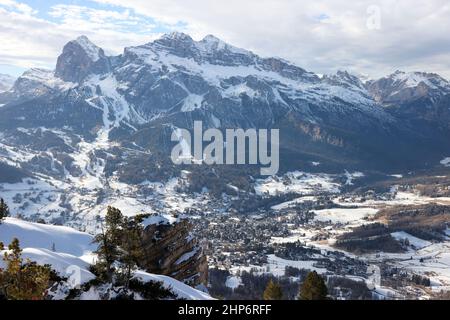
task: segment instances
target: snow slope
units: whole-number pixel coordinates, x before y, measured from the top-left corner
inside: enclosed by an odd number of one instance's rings
[[[86,233],[80,232],[68,227],[48,225],[28,222],[13,218],[6,218],[0,225],[0,242],[2,242],[7,246],[14,238],[18,238],[23,252],[23,257],[42,265],[50,265],[60,276],[69,278],[75,275],[80,277],[76,280],[81,284],[96,278],[89,270],[89,266],[95,261],[95,254],[92,253],[96,246],[92,243],[93,237]],[[203,300],[212,299],[208,294],[195,289],[175,279],[165,276],[147,273],[143,271],[139,270],[135,272],[135,277],[144,281],[156,281],[161,282],[163,286],[173,291],[179,298],[191,300]],[[4,267],[4,262],[0,259],[0,268]],[[97,296],[91,295],[92,300]]]
[[[135,277],[140,279],[145,282],[151,281],[162,282],[164,287],[171,289],[174,293],[178,295],[178,297],[191,300],[211,300],[212,298],[208,294],[193,288],[181,282],[167,276],[159,275],[152,274],[141,271],[135,271]]]
[[[391,234],[395,239],[400,241],[405,240],[407,239],[410,245],[414,247],[416,249],[422,249],[431,245],[432,243],[428,241],[415,237],[405,232],[401,231],[402,232],[396,232]]]
[[[56,226],[28,222],[13,218],[6,218],[6,220],[0,224],[0,241],[6,245],[11,242],[14,238],[18,238],[22,248],[38,248],[52,250],[53,243],[57,252],[62,252],[80,257],[95,250],[95,245],[92,244],[93,237],[89,234],[80,232],[68,227]]]

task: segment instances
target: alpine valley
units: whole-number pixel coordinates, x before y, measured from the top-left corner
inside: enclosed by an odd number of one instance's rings
[[[267,283],[274,279],[282,286],[285,299],[295,298],[308,270],[325,276],[330,296],[337,299],[440,299],[450,287],[450,82],[435,73],[397,71],[380,79],[367,80],[343,70],[331,75],[318,75],[280,58],[263,58],[252,52],[232,46],[211,35],[197,42],[186,34],[174,32],[144,45],[126,48],[119,56],[110,56],[83,35],[65,45],[54,70],[30,69],[14,80],[11,76],[0,75],[0,196],[9,206],[12,215],[0,227],[0,240],[8,244],[11,227],[26,239],[38,237],[41,241],[25,241],[26,253],[40,262],[44,254],[51,256],[50,262],[63,259],[49,249],[56,242],[56,249],[80,240],[83,251],[70,246],[64,252],[82,265],[88,278],[90,274],[85,265],[93,251],[88,240],[100,231],[108,206],[119,208],[126,217],[147,214],[144,220],[148,258],[142,265],[141,277],[174,277],[160,280],[171,285],[181,298],[261,299]],[[257,166],[174,165],[170,158],[172,132],[178,128],[192,129],[195,121],[202,121],[204,129],[280,129],[280,173],[275,177],[261,177]],[[373,268],[378,268],[380,279],[373,288]],[[187,287],[178,280],[201,289],[209,294]],[[157,234],[158,245],[151,244],[152,234]],[[157,259],[161,265],[153,269]]]

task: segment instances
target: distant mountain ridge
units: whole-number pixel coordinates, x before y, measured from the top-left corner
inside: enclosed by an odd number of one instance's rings
[[[13,76],[5,74],[0,74],[0,93],[6,91],[8,91],[13,86],[15,79]]]

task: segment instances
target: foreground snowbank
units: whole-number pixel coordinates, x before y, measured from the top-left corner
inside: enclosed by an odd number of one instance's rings
[[[77,282],[81,284],[86,283],[96,277],[89,271],[89,266],[93,263],[95,256],[93,253],[95,246],[92,242],[93,238],[91,235],[66,227],[41,224],[28,222],[13,218],[6,218],[0,225],[0,242],[2,242],[7,246],[14,238],[18,238],[23,252],[23,257],[32,261],[36,261],[39,265],[50,265],[60,276],[65,278],[76,277]],[[164,287],[173,291],[179,298],[191,300],[205,300],[212,299],[209,295],[201,291],[195,289],[175,279],[166,276],[151,274],[140,270],[136,272],[135,277],[140,279],[145,282],[152,281],[161,282]],[[0,268],[4,268],[4,262],[0,259]],[[92,295],[92,300],[96,295]]]

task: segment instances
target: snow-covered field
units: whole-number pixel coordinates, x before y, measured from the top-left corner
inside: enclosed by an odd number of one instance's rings
[[[304,196],[306,197],[301,197],[293,200],[291,201],[285,202],[271,207],[272,210],[277,211],[289,208],[298,204],[304,203],[309,201],[313,201],[316,200],[316,197],[312,196]]]
[[[342,199],[339,197],[334,198],[333,202],[340,206],[355,207],[367,207],[380,208],[388,206],[407,205],[421,205],[430,203],[434,203],[442,205],[450,205],[450,197],[436,197],[434,198],[420,195],[414,192],[396,192],[394,187],[395,195],[394,199],[382,200],[364,200],[364,201],[360,198]]]
[[[291,193],[296,193],[300,195],[309,195],[317,192],[340,193],[340,184],[334,181],[334,177],[332,175],[324,174],[313,174],[297,171],[295,172],[290,172],[281,177],[270,177],[266,179],[258,181],[255,187],[255,192],[260,195],[273,195]]]
[[[349,208],[332,208],[334,209],[314,210],[315,218],[316,221],[326,222],[330,222],[334,224],[343,224],[360,223],[366,218],[368,218],[376,214],[379,210],[372,208],[355,208],[357,209]]]
[[[327,272],[327,269],[323,268],[318,268],[314,266],[315,261],[296,261],[288,260],[277,257],[274,255],[269,255],[268,258],[267,270],[271,273],[277,276],[281,276],[285,274],[285,270],[287,266],[292,267],[314,271],[320,274],[323,274]]]

